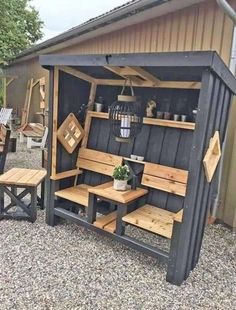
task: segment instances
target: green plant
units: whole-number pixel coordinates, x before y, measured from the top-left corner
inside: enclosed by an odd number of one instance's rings
[[[31,0],[0,0],[0,10],[1,14],[0,23],[0,64],[6,62],[7,62],[20,52],[36,43],[43,35],[42,31],[43,23],[40,19],[39,13],[31,4]]]
[[[129,167],[126,165],[122,166],[122,165],[115,167],[113,174],[113,178],[117,180],[128,180],[130,174]]]

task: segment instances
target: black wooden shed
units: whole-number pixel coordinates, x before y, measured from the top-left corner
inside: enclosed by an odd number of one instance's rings
[[[49,140],[47,214],[46,222],[50,225],[54,225],[56,219],[63,218],[72,221],[110,237],[147,254],[161,259],[167,263],[167,280],[174,284],[180,285],[187,277],[198,261],[204,230],[211,205],[217,192],[221,151],[224,142],[230,105],[236,89],[236,80],[216,52],[177,52],[169,53],[98,55],[46,55],[40,57],[40,63],[50,71]],[[126,79],[131,80],[136,94],[141,97],[143,117],[147,100],[155,96],[158,110],[175,114],[183,114],[188,116],[188,121],[183,122],[144,117],[141,133],[128,144],[117,142],[112,135],[107,111],[109,106],[116,99]],[[111,172],[115,165],[124,161],[129,162],[133,170],[143,173],[139,199],[132,200],[123,200],[113,195],[111,189],[101,190],[101,185],[110,180]],[[126,235],[124,229],[127,223],[172,239],[169,252],[153,247]],[[83,131],[77,121],[83,122],[83,107],[88,105],[88,110],[99,96],[103,96],[106,106],[103,112],[88,111]],[[94,204],[101,205],[99,212],[107,214],[96,221]],[[142,161],[130,160],[131,153],[145,157]],[[82,217],[77,209],[84,205],[88,216]],[[192,117],[192,110],[198,110],[195,121]],[[138,211],[142,204],[147,204],[146,210]],[[111,203],[109,208],[100,201]],[[170,213],[162,213],[164,209]],[[94,190],[97,185],[100,189]]]

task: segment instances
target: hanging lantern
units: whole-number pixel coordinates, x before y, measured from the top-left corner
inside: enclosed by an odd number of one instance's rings
[[[115,137],[116,141],[121,142],[129,142],[139,134],[141,130],[142,125],[142,121],[141,104],[137,101],[137,97],[134,96],[134,92],[130,80],[130,85],[131,95],[123,95],[126,86],[127,80],[126,80],[121,93],[118,97],[118,100],[111,105],[109,112],[109,118],[112,132]]]

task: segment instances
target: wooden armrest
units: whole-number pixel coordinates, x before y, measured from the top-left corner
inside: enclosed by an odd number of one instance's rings
[[[181,210],[173,215],[174,222],[175,221],[180,222],[181,224],[183,215],[183,209],[181,209]]]
[[[59,173],[50,177],[50,179],[55,180],[60,180],[62,179],[71,177],[79,175],[83,173],[80,169],[73,169],[75,170],[71,170]]]

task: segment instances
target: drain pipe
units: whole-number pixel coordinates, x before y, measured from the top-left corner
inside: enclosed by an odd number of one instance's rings
[[[212,206],[211,211],[211,215],[209,219],[209,223],[214,223],[214,222],[216,219],[218,209],[222,202],[221,200],[220,202],[220,188],[222,175],[223,171],[224,153],[225,152],[223,152],[219,169],[219,177],[217,187],[217,193]],[[226,0],[216,0],[220,8],[224,11],[226,15],[228,15],[235,25],[236,25],[236,13]],[[224,146],[225,142],[224,140],[222,147],[224,150]],[[225,135],[225,141],[227,136],[227,131]],[[234,42],[232,45],[233,48],[234,44]],[[235,72],[232,73],[235,75]],[[232,47],[232,51],[233,53],[233,49]]]
[[[236,23],[236,12],[234,10],[229,4],[226,0],[216,0],[221,9],[231,18],[234,23],[235,25]]]

